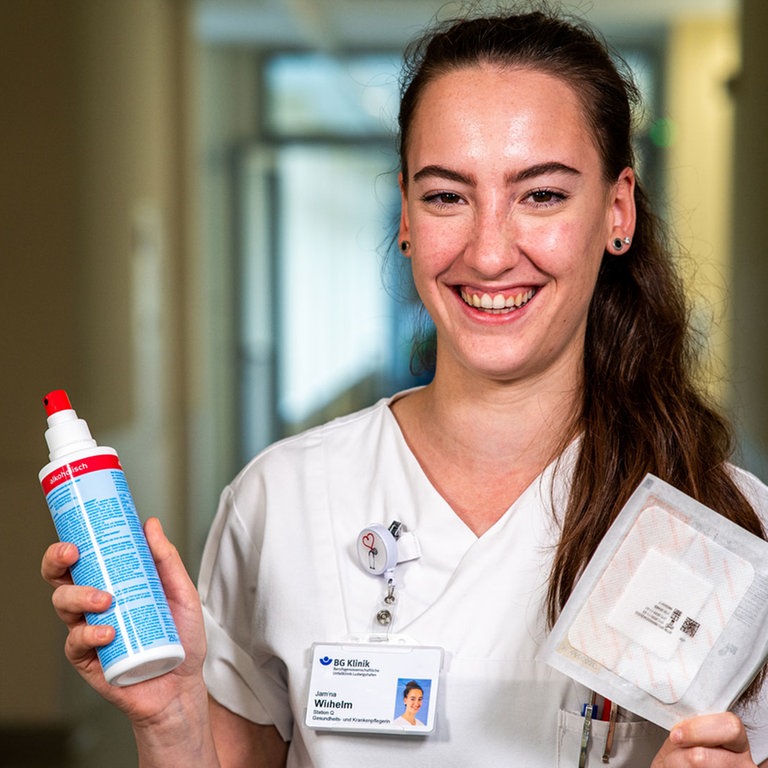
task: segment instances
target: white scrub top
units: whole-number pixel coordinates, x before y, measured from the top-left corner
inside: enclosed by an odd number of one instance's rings
[[[545,632],[544,597],[556,535],[552,498],[560,509],[572,457],[568,453],[541,474],[492,528],[478,538],[457,516],[429,482],[406,443],[386,399],[372,407],[273,445],[252,461],[224,491],[204,554],[199,584],[209,648],[205,671],[210,694],[228,709],[258,724],[274,724],[290,742],[288,768],[364,765],[400,768],[406,759],[423,768],[443,768],[477,766],[543,768],[578,765],[582,726],[581,707],[590,695],[582,686],[534,659]],[[442,646],[445,653],[434,732],[424,737],[338,733],[309,730],[303,723],[309,680],[310,649],[314,642],[338,642],[349,635],[382,630],[373,621],[384,591],[384,579],[366,574],[356,556],[356,539],[361,529],[372,523],[388,524],[397,519],[418,537],[422,557],[398,566],[398,598],[393,632],[411,637],[417,644]],[[609,766],[648,766],[666,736],[665,730],[622,711]],[[588,765],[601,765],[608,723],[594,721]]]

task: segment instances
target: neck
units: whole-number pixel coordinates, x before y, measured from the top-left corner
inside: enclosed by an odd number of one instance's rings
[[[566,382],[559,379],[533,379],[522,382],[512,382],[439,376],[439,370],[433,383],[419,392],[419,400],[413,403],[423,410],[422,427],[433,444],[440,446],[440,450],[472,463],[474,457],[484,465],[498,463],[507,467],[522,464],[548,464],[572,432],[580,400],[580,392],[573,375]]]
[[[392,408],[406,440],[430,481],[462,520],[479,536],[492,526],[516,499],[556,456],[573,433],[579,400],[579,390],[572,375],[568,384],[550,376],[547,380],[528,380],[522,383],[440,376],[439,369],[432,384],[394,403]]]

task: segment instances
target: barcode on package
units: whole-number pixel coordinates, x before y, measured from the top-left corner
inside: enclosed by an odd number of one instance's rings
[[[680,629],[681,632],[691,638],[695,636],[700,626],[700,624],[694,620],[689,617],[687,617],[684,621]]]

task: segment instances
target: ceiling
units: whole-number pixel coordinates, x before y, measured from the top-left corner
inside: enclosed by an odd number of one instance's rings
[[[195,0],[197,32],[201,39],[209,42],[244,43],[274,46],[307,46],[330,50],[366,46],[400,46],[430,23],[435,17],[446,18],[461,12],[469,3],[461,0]],[[562,9],[585,17],[607,33],[635,34],[659,29],[675,17],[723,15],[735,11],[739,0],[560,0]],[[474,0],[471,6],[494,10],[500,5],[510,7],[513,3],[500,3],[495,0]]]

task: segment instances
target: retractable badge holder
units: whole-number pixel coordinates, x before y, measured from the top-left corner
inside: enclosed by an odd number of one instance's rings
[[[373,576],[383,576],[386,583],[386,591],[375,615],[375,623],[385,629],[388,634],[394,619],[394,614],[397,598],[395,592],[396,588],[395,571],[398,562],[418,556],[418,552],[404,557],[399,557],[398,548],[398,541],[405,532],[404,524],[394,520],[387,528],[381,524],[371,524],[361,531],[357,540],[357,552],[360,563],[364,570]]]

